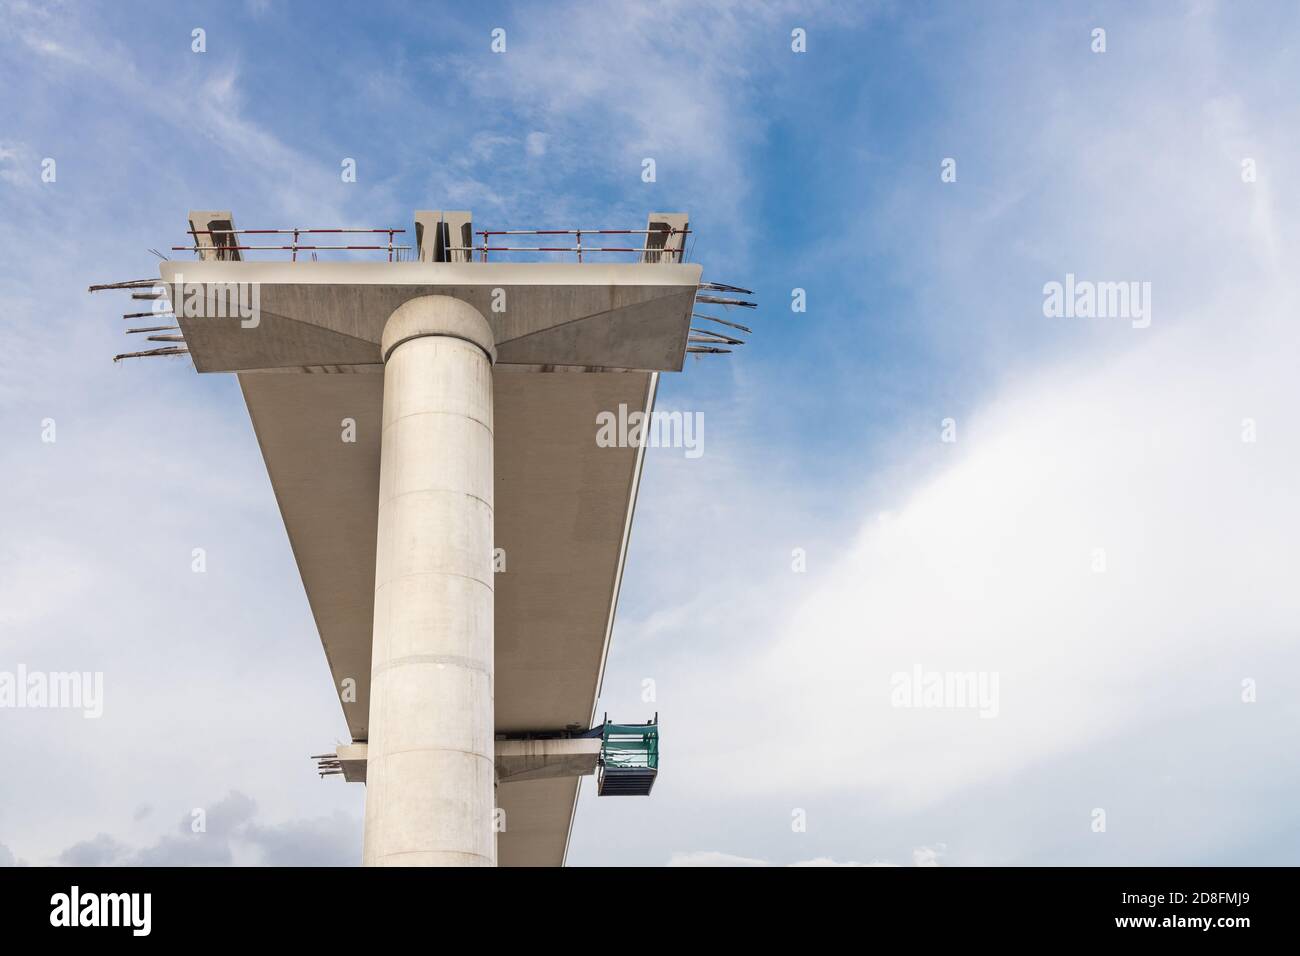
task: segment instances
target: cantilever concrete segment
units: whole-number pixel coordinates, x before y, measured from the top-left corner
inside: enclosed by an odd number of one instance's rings
[[[702,271],[697,264],[629,264],[498,263],[252,262],[201,261],[163,263],[161,273],[198,372],[285,368],[303,369],[380,363],[379,340],[388,316],[406,300],[429,294],[447,295],[469,302],[492,323],[499,364],[655,371],[682,369],[694,299]],[[183,306],[200,287],[241,283],[258,289],[259,315],[255,327],[238,316],[189,316]]]
[[[495,474],[490,484],[496,546],[506,558],[494,577],[493,729],[498,733],[556,731],[593,722],[644,451],[635,447],[600,448],[595,442],[597,415],[610,410],[650,411],[659,370],[681,369],[701,267],[660,261],[660,253],[635,265],[441,262],[228,262],[205,250],[199,262],[165,262],[162,267],[194,365],[201,372],[236,370],[353,741],[376,745],[371,680],[373,628],[378,637],[380,568],[381,435],[394,364],[412,342],[392,350],[385,369],[383,334],[390,316],[407,301],[447,295],[470,305],[489,323],[498,360],[490,377]],[[558,865],[563,860],[579,779],[537,772],[502,776],[496,799],[507,824],[496,845],[501,865]],[[186,295],[231,283],[256,283],[261,298],[259,319],[186,316]]]
[[[467,303],[442,295],[407,300],[389,319],[382,336],[385,371],[375,583],[364,861],[368,865],[495,865],[493,713],[493,498],[492,333],[489,324]]]
[[[600,737],[497,740],[495,744],[495,764],[498,784],[515,784],[527,781],[569,779],[595,773],[603,743]],[[365,783],[367,772],[367,743],[338,746],[335,756],[345,781]]]

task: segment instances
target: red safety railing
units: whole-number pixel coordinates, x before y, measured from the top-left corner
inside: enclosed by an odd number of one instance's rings
[[[643,230],[599,229],[573,229],[569,230],[476,230],[475,235],[482,237],[482,244],[469,247],[450,247],[457,251],[478,252],[481,257],[480,261],[487,262],[489,254],[494,252],[515,253],[523,252],[576,253],[578,263],[583,261],[583,253],[632,253],[645,254],[648,261],[662,261],[662,257],[667,256],[670,261],[682,262],[685,249],[685,236],[690,233],[689,229]],[[582,240],[584,236],[635,235],[664,237],[662,246],[621,247],[617,246],[584,246]],[[575,246],[492,246],[491,236],[575,236]],[[669,238],[675,235],[683,236],[679,249],[668,248]]]
[[[586,255],[598,253],[636,253],[647,262],[683,262],[688,229],[563,229],[559,230],[479,230],[473,234],[482,239],[479,244],[468,246],[446,246],[444,252],[466,253],[466,259],[472,262],[476,253],[482,262],[488,262],[490,253],[572,253],[580,264]],[[219,260],[229,258],[228,253],[236,251],[291,251],[291,261],[297,261],[299,252],[334,251],[385,251],[390,262],[411,259],[412,246],[395,244],[394,237],[407,231],[399,228],[362,229],[344,228],[320,229],[312,228],[285,229],[227,229],[191,230],[193,246],[171,246],[172,251],[214,252]],[[322,234],[332,235],[347,234],[386,235],[387,242],[381,245],[359,244],[328,245],[306,244],[300,241],[302,237]],[[533,245],[529,246],[493,245],[493,236],[573,236],[574,244],[569,246]],[[646,236],[647,244],[640,246],[583,245],[583,236]],[[290,244],[246,244],[237,237],[269,235],[293,236]],[[661,246],[648,244],[649,236],[663,237]],[[677,248],[669,248],[673,236],[682,236]],[[210,237],[208,246],[201,243],[200,236]]]
[[[292,251],[292,261],[296,261],[299,251],[387,251],[389,262],[403,259],[401,253],[410,250],[411,246],[395,245],[393,236],[405,233],[406,229],[390,228],[368,229],[340,228],[323,229],[307,228],[286,229],[240,229],[218,230],[189,230],[194,238],[194,246],[172,246],[172,251],[191,251],[197,253],[215,251],[219,258],[224,258],[223,253],[229,250],[250,251]],[[317,234],[379,234],[387,236],[387,243],[383,245],[310,245],[299,243],[300,236]],[[209,247],[201,245],[198,236],[249,236],[253,235],[292,235],[293,241],[288,245],[250,245],[214,240]]]

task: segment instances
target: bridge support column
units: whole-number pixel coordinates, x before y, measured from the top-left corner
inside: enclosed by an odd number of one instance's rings
[[[396,309],[385,325],[381,346],[385,363],[364,844],[365,865],[495,866],[493,652],[493,335],[487,320],[467,302],[432,294],[411,300]]]

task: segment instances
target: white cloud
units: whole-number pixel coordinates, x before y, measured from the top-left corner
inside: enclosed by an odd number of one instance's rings
[[[0,180],[16,188],[34,189],[41,184],[41,169],[39,159],[30,147],[22,143],[0,142]]]
[[[953,63],[954,115],[969,103],[980,129],[956,127],[946,135],[980,147],[987,181],[944,187],[909,176],[861,232],[809,251],[854,268],[878,231],[915,303],[898,320],[918,323],[906,340],[961,353],[990,377],[974,401],[926,381],[902,394],[952,408],[916,425],[912,405],[897,413],[885,472],[865,447],[856,482],[783,486],[770,475],[777,448],[800,455],[799,435],[762,428],[774,397],[760,393],[739,415],[756,425],[750,447],[736,447],[737,429],[712,428],[709,459],[690,471],[657,467],[642,493],[693,517],[688,531],[639,528],[634,543],[658,601],[637,620],[622,616],[616,645],[634,660],[611,668],[606,690],[639,673],[656,674],[663,712],[687,731],[665,746],[665,767],[685,800],[716,805],[739,841],[733,807],[758,808],[743,834],[765,848],[787,806],[821,802],[820,846],[861,845],[861,829],[905,820],[942,835],[955,862],[982,853],[1005,862],[1088,854],[1129,847],[1129,860],[1198,859],[1249,843],[1251,826],[1232,810],[1272,778],[1265,772],[1298,714],[1295,627],[1300,601],[1293,579],[1300,506],[1292,487],[1299,471],[1300,339],[1293,322],[1300,286],[1276,264],[1296,259],[1299,237],[1274,211],[1295,205],[1296,187],[1278,175],[1264,192],[1241,183],[1236,154],[1290,155],[1295,125],[1219,97],[1215,81],[1196,88],[1116,62],[1082,85],[1076,66],[1029,61],[1006,73],[990,66],[1005,50],[976,43],[981,63]],[[1154,325],[1043,319],[1038,289],[1066,266],[1097,277],[1154,282]],[[975,710],[891,707],[891,675],[918,665],[928,670],[998,674],[999,716],[983,720]],[[1208,19],[1202,10],[1188,22],[1127,23],[1129,39],[1176,65],[1215,59],[1197,42]],[[1090,840],[1086,816],[1102,797],[1134,814],[1179,821],[1177,842],[1130,831]],[[869,391],[892,372],[867,344],[825,356],[827,381],[851,374]],[[1108,773],[1107,766],[1140,766],[1155,740],[1170,771],[1159,780]],[[1211,798],[1200,793],[1198,758],[1231,766]],[[1242,703],[1241,681],[1265,673],[1268,707]],[[847,399],[812,381],[808,409]],[[993,818],[1005,816],[1014,845],[989,845]],[[957,416],[959,442],[939,443],[939,418]],[[789,572],[792,546],[808,547],[808,574]],[[993,793],[1004,802],[975,814],[965,801]],[[850,459],[862,440],[846,430],[839,453]],[[937,861],[939,846],[913,853],[917,866]],[[1256,422],[1258,441],[1242,442],[1244,419]],[[1105,549],[1106,572],[1092,571],[1095,548]],[[1213,745],[1188,728],[1217,727]],[[974,107],[1015,101],[1005,112]],[[1069,131],[1089,131],[1081,150]]]
[[[827,4],[787,3],[756,5],[729,0],[707,3],[661,0],[652,6],[629,4],[598,6],[577,2],[554,9],[551,16],[529,20],[527,29],[511,32],[508,52],[493,57],[493,80],[473,85],[472,94],[505,105],[525,121],[543,124],[567,145],[555,166],[617,184],[617,192],[635,198],[627,213],[660,209],[663,195],[672,197],[676,208],[708,206],[715,236],[753,218],[746,205],[756,172],[746,157],[763,140],[768,117],[761,98],[779,73],[794,66],[794,54],[787,55],[790,18],[796,10],[805,23],[815,18],[828,30],[867,17],[867,10]],[[642,159],[656,160],[658,183],[652,190],[640,181]],[[571,210],[561,198],[554,214],[587,215],[587,208]],[[483,69],[476,55],[456,60],[462,69]],[[718,248],[712,263],[719,268],[728,252]],[[538,156],[537,146],[530,137],[528,155]]]
[[[751,867],[768,866],[767,861],[737,856],[716,851],[695,851],[695,852],[673,853],[667,865],[671,867]]]
[[[203,813],[204,828],[195,830],[193,813],[184,815],[170,832],[160,834],[138,847],[102,832],[90,839],[78,842],[59,853],[56,863],[71,866],[181,866],[204,865],[336,866],[357,865],[360,857],[360,819],[338,811],[330,815],[271,824],[258,821],[256,803],[246,795],[233,790],[224,797],[210,803]],[[0,845],[0,865],[4,865],[4,847]]]
[[[809,860],[788,864],[792,867],[830,867],[841,868],[845,867],[860,868],[880,867],[889,868],[895,867],[896,864],[885,862],[875,862],[863,863],[852,861],[839,862],[829,857],[819,857]]]
[[[897,427],[889,456],[849,433],[840,442],[862,467],[853,482],[807,506],[808,485],[783,487],[773,462],[815,473],[821,462],[800,458],[802,434],[771,427],[772,404],[806,401],[816,410],[889,380],[894,356],[845,344],[811,363],[789,358],[797,389],[782,390],[775,363],[732,364],[713,379],[737,386],[710,412],[708,457],[699,463],[651,459],[632,548],[627,589],[650,591],[658,603],[638,621],[622,606],[606,695],[616,700],[619,673],[656,676],[666,715],[664,779],[655,803],[677,827],[677,845],[708,845],[743,810],[758,819],[740,845],[753,854],[676,853],[673,865],[761,865],[804,856],[801,866],[834,864],[841,857],[905,859],[911,846],[943,838],[951,849],[945,860],[970,856],[955,829],[964,798],[985,784],[1016,797],[1048,768],[1142,753],[1147,733],[1204,712],[1233,728],[1245,759],[1270,768],[1295,717],[1296,230],[1278,210],[1297,208],[1285,158],[1295,154],[1294,106],[1258,111],[1264,83],[1248,97],[1223,94],[1242,66],[1288,78],[1294,69],[1218,48],[1212,6],[1195,8],[1190,26],[1127,22],[1124,46],[1150,58],[1135,65],[1110,53],[1083,81],[1077,64],[1061,66],[1055,17],[1016,33],[1044,62],[1007,56],[1006,35],[994,29],[935,69],[952,118],[939,131],[960,146],[961,179],[954,192],[901,184],[892,200],[855,192],[847,181],[840,199],[861,231],[829,229],[826,247],[811,244],[771,263],[774,273],[831,264],[828,281],[860,289],[864,301],[893,287],[915,294],[901,320],[998,368],[998,382],[957,411],[960,441],[942,447],[881,404],[871,410]],[[0,330],[0,392],[16,437],[0,450],[0,470],[11,476],[0,589],[11,654],[35,647],[56,666],[106,667],[110,707],[101,730],[32,711],[6,720],[10,761],[22,771],[0,782],[26,857],[48,859],[70,828],[89,835],[146,799],[166,817],[222,780],[279,800],[274,819],[298,805],[357,807],[361,791],[318,783],[307,768],[288,771],[340,725],[336,701],[234,382],[119,369],[116,379],[96,371],[109,355],[110,302],[85,303],[79,246],[86,234],[143,235],[155,212],[126,210],[111,194],[40,206],[38,190],[0,226],[13,276],[6,299],[26,319]],[[474,92],[501,103],[508,119],[431,175],[430,195],[521,219],[551,202],[574,221],[591,209],[514,175],[521,167],[634,177],[643,154],[660,158],[660,185],[684,204],[706,195],[719,216],[748,223],[766,111],[755,92],[782,59],[752,52],[783,40],[782,13],[673,3],[538,20],[533,31],[512,31],[510,53],[492,62],[503,74]],[[149,114],[145,124],[88,130],[102,174],[140,164],[133,191],[156,175],[211,189],[258,183],[261,222],[278,216],[342,223],[337,158],[313,140],[292,143],[255,121],[238,62],[192,59],[164,83],[107,32],[78,29],[76,17],[10,5],[12,44],[44,80],[75,78]],[[1091,277],[1152,279],[1157,303],[1151,330],[1135,332],[1079,323],[1044,330],[1035,291],[1068,268]],[[999,716],[889,706],[890,674],[918,665],[1000,674]],[[1203,806],[1154,804],[1171,815],[1183,808],[1188,853],[1234,844],[1225,808],[1274,777],[1247,771]],[[303,823],[247,823],[244,845],[271,853],[357,845],[327,808]],[[194,860],[183,833],[145,839],[115,835],[88,840],[79,852]],[[15,184],[49,130],[22,130],[0,149],[0,175]],[[851,810],[886,823],[909,814],[928,817],[918,834],[888,844],[855,831]],[[812,807],[808,849],[775,852],[761,841],[788,838],[788,799]],[[842,118],[846,138],[804,147],[883,149],[854,138],[881,109],[864,85],[862,116]],[[856,312],[806,316],[808,332],[850,343]],[[1061,817],[1085,819],[1096,794],[1068,778]],[[187,570],[196,541],[211,549],[212,572],[200,580]],[[39,445],[36,425],[47,409],[59,419],[59,445]],[[95,800],[56,784],[74,774],[98,780]],[[1246,187],[1237,175],[1241,155],[1260,160],[1260,182]],[[1260,680],[1260,703],[1251,711],[1239,699],[1240,679]],[[118,773],[123,747],[147,749],[128,780]],[[946,851],[936,842],[910,851],[914,865],[931,865]],[[121,279],[122,243],[95,262]],[[789,572],[796,544],[809,551],[805,576]],[[889,153],[908,185],[913,152]],[[1242,418],[1258,422],[1258,442],[1240,442]],[[1091,572],[1092,549],[1104,547],[1108,570]],[[1089,779],[1112,795],[1127,780]],[[906,343],[923,350],[927,336],[907,328]]]
[[[913,852],[913,864],[918,867],[936,867],[940,865],[939,860],[944,854],[946,848],[942,843],[937,846],[917,848]]]
[[[120,99],[153,120],[169,123],[178,146],[200,146],[207,156],[219,156],[234,170],[258,170],[267,207],[259,215],[284,215],[300,221],[344,223],[347,192],[339,192],[339,158],[325,160],[303,149],[291,147],[275,132],[247,116],[238,62],[218,64],[202,56],[165,80],[150,75],[148,66],[137,66],[131,50],[110,31],[84,26],[94,21],[75,9],[36,10],[24,4],[9,9],[15,23],[39,26],[19,34],[21,40],[41,61],[31,65],[44,75],[56,68],[70,71],[79,81],[114,90]],[[98,154],[120,156],[139,138],[128,126],[120,131],[121,142],[97,141]],[[61,43],[48,39],[52,33],[61,37]],[[295,184],[293,189],[280,188],[286,183]]]
[[[936,804],[979,784],[1011,778],[1049,759],[1095,747],[1144,725],[1206,709],[1226,716],[1241,708],[1240,684],[1263,658],[1294,651],[1294,621],[1300,617],[1300,594],[1292,580],[1300,504],[1292,489],[1300,467],[1300,434],[1289,410],[1300,406],[1300,346],[1286,325],[1287,309],[1243,296],[1227,336],[1174,331],[1095,367],[1059,366],[1017,383],[962,425],[948,464],[919,486],[899,485],[888,496],[889,515],[860,517],[841,554],[813,552],[803,595],[781,609],[765,604],[780,620],[759,631],[701,607],[693,625],[726,655],[694,653],[690,674],[677,674],[675,717],[700,740],[726,741],[728,766],[745,766],[743,775],[718,778],[712,746],[678,755],[674,772],[699,795],[753,799],[758,792],[858,793],[898,814]],[[891,674],[926,669],[999,674],[999,714],[986,720],[973,710],[891,707]],[[790,594],[790,586],[773,581],[714,581],[714,589],[735,595]],[[728,714],[745,714],[745,733],[730,732],[710,702],[721,700]],[[1258,441],[1242,442],[1242,420],[1257,419]],[[1105,573],[1093,572],[1094,548],[1105,549]]]
[[[765,867],[775,865],[766,860],[739,856],[716,851],[673,852],[667,865],[671,867]],[[791,867],[894,867],[898,864],[880,861],[865,862],[837,861],[829,857],[818,857],[784,865]],[[937,866],[942,850],[924,846],[913,851],[913,860],[915,866]]]

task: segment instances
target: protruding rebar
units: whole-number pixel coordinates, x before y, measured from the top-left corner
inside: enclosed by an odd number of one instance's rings
[[[737,329],[746,333],[752,334],[752,329],[746,326],[716,317],[700,313],[691,312],[693,317],[712,321],[722,325]]]
[[[699,287],[703,289],[741,294],[746,295],[753,295],[754,293],[750,290],[722,283],[706,282],[702,282]]]
[[[163,356],[182,355],[189,354],[188,348],[172,347],[166,347],[151,350],[121,354],[114,356],[113,360],[115,363],[123,359],[130,358]]]
[[[149,287],[159,284],[159,279],[141,279],[139,280],[129,280],[122,282],[94,285],[88,286],[88,292]]]
[[[701,294],[696,294],[696,301],[703,303],[736,306],[748,308],[756,308],[756,303],[746,301],[738,299],[733,299]]]
[[[692,342],[699,341],[714,341],[732,345],[741,345],[745,344],[744,340],[734,338],[717,333],[702,329],[691,327],[689,332],[709,337],[707,340],[691,339],[687,340]]]

